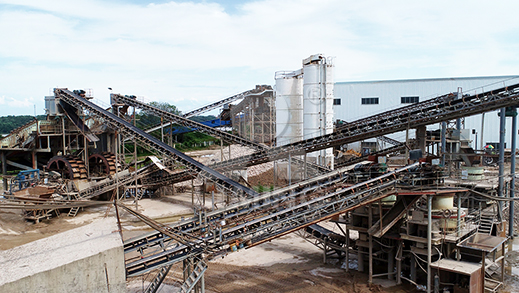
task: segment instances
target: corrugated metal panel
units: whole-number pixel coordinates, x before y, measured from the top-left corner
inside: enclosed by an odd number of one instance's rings
[[[339,82],[335,83],[335,97],[341,99],[341,105],[334,105],[335,119],[341,119],[347,121],[353,121],[361,118],[407,105],[401,103],[401,97],[414,96],[418,96],[420,101],[422,101],[451,92],[456,92],[460,87],[464,93],[473,93],[477,90],[481,91],[481,86],[486,90],[501,87],[505,84],[519,83],[519,76],[495,76],[493,77],[440,78],[434,79],[396,80],[382,81],[352,82]],[[484,142],[497,142],[499,139],[499,120],[495,111],[485,115]],[[465,129],[475,129],[479,133],[481,128],[481,115],[477,115],[472,117],[466,118]],[[371,97],[379,97],[379,104],[361,105],[361,99]],[[405,134],[398,133],[389,136],[401,141],[405,140]],[[440,125],[431,125],[429,129],[438,129]],[[507,141],[510,141],[510,131],[507,131]],[[478,135],[478,148],[481,148],[479,140],[481,134]],[[507,121],[507,129],[510,129],[510,121]],[[414,138],[414,130],[409,136]]]

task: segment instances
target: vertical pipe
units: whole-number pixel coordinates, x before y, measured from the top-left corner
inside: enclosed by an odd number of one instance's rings
[[[292,180],[291,176],[292,177],[291,171],[291,167],[292,159],[291,161],[291,156],[289,153],[288,162],[287,172],[288,178],[288,183],[290,186],[292,181],[291,178]]]
[[[410,269],[410,277],[413,282],[416,282],[417,278],[417,272],[416,259],[415,255],[412,254],[411,256],[410,263],[411,268]]]
[[[483,113],[482,116],[481,124],[480,139],[480,148],[483,149],[485,145],[484,144],[484,123],[485,113]]]
[[[66,143],[65,126],[65,119],[63,115],[62,118],[62,142],[63,140],[62,149],[62,155],[65,156],[66,154]]]
[[[501,277],[500,281],[503,282],[504,282],[505,270],[505,251],[506,247],[505,243],[507,242],[503,242],[502,245],[502,251],[501,268]]]
[[[88,142],[86,136],[84,135],[83,134],[84,152],[84,158],[85,166],[87,173],[87,177],[90,177],[89,166],[88,146]]]
[[[214,210],[215,206],[214,197],[214,189],[212,192],[211,190],[212,204],[211,210]]]
[[[482,251],[482,266],[481,271],[482,287],[480,288],[484,288],[485,282],[485,267],[486,267],[485,263],[486,259],[486,255],[485,251]]]
[[[349,270],[349,248],[350,244],[349,229],[344,230],[346,231],[345,235],[346,239],[346,243],[345,260],[345,271],[348,272]]]
[[[223,145],[223,138],[220,137],[220,143],[221,151],[220,149],[221,153],[221,162],[225,161],[224,160]]]
[[[500,130],[499,135],[500,133],[499,144],[499,159],[498,163],[499,165],[498,192],[498,196],[503,197],[504,195],[503,190],[504,192],[504,150],[506,126],[506,108],[500,108]],[[503,219],[503,202],[499,200],[498,207],[498,217],[500,223]]]
[[[510,198],[515,198],[515,193],[514,191],[515,187],[515,175],[516,153],[516,149],[517,127],[517,115],[513,115],[512,118],[511,144],[511,168],[510,173],[511,177],[510,188]],[[514,201],[510,201],[509,205],[509,227],[508,225],[509,231],[508,236],[512,238],[514,237]]]
[[[0,151],[1,158],[2,164],[2,175],[7,175],[6,174],[6,156],[5,151]],[[7,178],[6,178],[3,176],[3,182],[4,190],[8,190]]]
[[[431,261],[432,255],[431,257],[432,243],[432,195],[427,195],[428,218],[427,233],[427,293],[431,293],[431,266],[430,268]]]
[[[163,121],[163,117],[160,118],[161,124],[161,141],[164,142],[164,128]]]
[[[119,143],[120,143],[119,139],[119,135],[117,131],[117,130],[115,131],[116,141],[115,140],[116,145],[115,152],[116,156],[115,160],[116,174],[115,178],[116,180],[116,197],[118,201],[119,199],[119,183],[118,178],[119,180],[118,174],[118,170],[119,154],[118,149],[119,151]]]
[[[138,158],[137,155],[137,141],[135,137],[134,138],[134,156],[135,182],[134,180],[135,186],[135,197],[136,199],[138,195],[137,182],[138,184],[137,173],[137,162]],[[136,125],[136,110],[134,106],[133,108],[133,123],[135,127]],[[138,204],[136,200],[135,202],[136,210],[138,209]]]
[[[274,190],[276,189],[277,179],[277,165],[275,160],[274,159],[273,166],[273,179],[274,183],[273,186]]]
[[[370,233],[368,237],[369,241],[369,285],[371,285],[373,281],[373,237]],[[373,217],[372,212],[373,214],[372,204],[369,204],[368,209],[369,213],[368,222],[368,227],[371,228],[373,224]]]
[[[395,256],[393,248],[391,248],[388,254],[388,276],[387,276],[389,280],[393,280],[394,276],[393,277],[394,271],[394,264]]]
[[[403,245],[402,240],[399,240],[398,242],[398,246],[396,260],[397,260],[396,265],[396,281],[397,285],[400,285],[401,283],[401,270],[402,272],[401,265]]]
[[[458,193],[457,198],[457,233],[457,237],[461,237],[461,195],[462,194]]]
[[[445,157],[446,149],[446,132],[447,124],[446,122],[442,122],[441,125],[441,163],[444,168],[446,164],[446,155]]]
[[[205,293],[205,273],[206,272],[202,273],[202,275],[200,279],[200,293]]]
[[[405,150],[405,165],[408,165],[409,163],[409,151],[408,147],[406,147]],[[405,140],[406,146],[408,145],[409,139],[409,125],[406,129],[406,136]]]
[[[459,87],[458,88],[456,99],[461,99],[463,94],[462,93],[462,89],[463,88]],[[457,130],[461,130],[461,118],[457,118],[456,121],[456,128]]]

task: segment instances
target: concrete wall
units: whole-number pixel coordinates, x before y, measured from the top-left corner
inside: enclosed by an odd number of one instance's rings
[[[0,274],[0,292],[126,292],[126,286],[124,260],[124,255],[121,238],[117,230],[115,219],[107,218],[97,220],[91,224],[23,245],[0,253],[0,266],[3,270]]]

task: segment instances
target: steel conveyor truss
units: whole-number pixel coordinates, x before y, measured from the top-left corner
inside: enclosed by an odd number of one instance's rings
[[[212,211],[194,218],[180,222],[169,227],[168,232],[184,238],[189,243],[183,244],[159,232],[151,233],[125,241],[124,248],[127,258],[126,268],[128,277],[140,275],[203,253],[211,257],[228,253],[229,245],[251,247],[272,239],[292,232],[385,197],[393,193],[397,187],[397,183],[411,170],[419,172],[419,163],[411,165],[359,184],[351,186],[344,184],[344,173],[352,167],[334,171],[300,183],[296,186],[291,186],[231,205],[223,209]],[[193,241],[197,236],[198,240]]]
[[[257,86],[256,89],[249,90],[241,93],[221,100],[204,106],[181,115],[184,118],[188,118],[199,115],[212,110],[218,108],[235,101],[251,96],[259,96],[263,95],[267,93],[273,93],[272,87],[268,86]],[[169,126],[172,122],[169,122],[162,125],[157,125],[145,130],[149,132],[157,130],[163,127]]]
[[[265,149],[265,146],[226,132],[218,130],[200,123],[188,119],[154,107],[130,97],[117,94],[111,94],[112,103],[119,103],[141,109],[153,114],[159,117],[163,117],[168,120],[182,126],[196,129],[201,132],[205,133],[212,136],[219,137],[222,139],[243,145],[257,150],[261,150]]]
[[[203,133],[220,138],[225,140],[252,148],[256,150],[268,150],[270,148],[262,144],[256,143],[245,138],[231,134],[197,122],[188,119],[157,108],[136,100],[135,98],[118,94],[111,94],[111,99],[112,103],[135,107],[153,114],[159,117],[163,117],[179,125],[191,128]],[[293,162],[302,165],[306,164],[307,168],[315,173],[320,174],[328,172],[329,168],[316,164],[305,162],[296,158],[292,158]],[[167,180],[163,180],[162,182],[169,183]],[[258,94],[263,94],[263,92]]]
[[[235,195],[240,196],[244,195],[249,197],[256,196],[257,192],[232,180],[218,172],[204,165],[190,157],[157,139],[151,135],[136,127],[119,117],[105,110],[93,103],[66,89],[57,88],[53,90],[56,97],[77,108],[81,109],[85,109],[101,118],[108,124],[119,132],[128,137],[134,137],[142,143],[147,146],[178,162],[183,165],[192,172],[194,172],[205,178],[215,182],[219,187],[230,191]]]
[[[448,94],[418,103],[385,112],[352,122],[340,127],[333,133],[314,138],[301,141],[286,145],[258,151],[252,154],[225,161],[210,166],[218,170],[251,166],[288,157],[290,155],[300,155],[340,145],[359,141],[405,130],[410,127],[414,128],[483,113],[506,107],[519,105],[519,84],[515,84],[487,92],[470,95],[457,99],[457,94]],[[181,178],[185,178],[186,173],[182,172],[168,177],[169,182],[176,182]]]
[[[286,156],[308,153],[339,145],[363,140],[405,130],[411,126],[414,128],[427,125],[482,113],[506,107],[519,105],[519,84],[491,91],[464,97],[456,100],[457,95],[453,94],[446,95],[419,103],[389,111],[350,123],[346,127],[338,129],[334,133],[278,147],[272,148],[267,151],[262,151],[246,156],[224,162],[231,165],[262,161],[263,162]]]
[[[270,86],[257,86],[256,89],[246,91],[219,101],[188,112],[182,115],[182,117],[187,118],[199,115],[212,110],[218,108],[235,101],[251,96],[260,96],[264,94],[274,92]]]

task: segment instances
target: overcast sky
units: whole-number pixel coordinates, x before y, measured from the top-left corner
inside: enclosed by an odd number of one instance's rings
[[[519,74],[519,23],[517,16],[519,1],[414,1],[276,0],[254,1],[175,1],[113,0],[109,1],[83,0],[0,0],[0,115],[33,114],[35,105],[37,114],[43,114],[44,96],[49,95],[54,87],[66,87],[70,89],[91,89],[96,98],[108,103],[110,86],[114,92],[141,96],[150,101],[164,101],[177,105],[183,112],[252,88],[257,84],[274,84],[274,72],[281,70],[295,70],[301,67],[301,60],[316,52],[335,57],[335,80],[340,81],[505,75]]]

